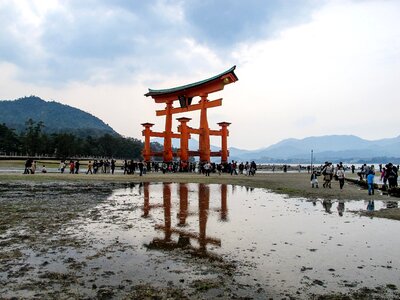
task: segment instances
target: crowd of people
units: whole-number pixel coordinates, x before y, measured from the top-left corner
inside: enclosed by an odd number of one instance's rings
[[[310,179],[312,188],[318,188],[318,176],[323,176],[323,188],[331,188],[333,178],[339,182],[339,188],[342,190],[344,186],[345,176],[345,172],[346,168],[341,162],[335,166],[330,162],[325,162],[325,164],[319,168],[313,168]],[[383,185],[383,189],[389,189],[393,188],[398,187],[398,174],[399,166],[396,166],[391,163],[389,163],[384,166],[381,164],[379,164],[380,179]],[[376,173],[374,165],[363,164],[357,174],[359,176],[359,180],[366,182],[368,189],[368,194],[373,196],[375,187],[375,179]],[[355,174],[355,167],[353,164],[350,168],[352,173]]]
[[[124,174],[134,174],[138,169],[140,174],[145,174],[148,172],[156,172],[169,173],[186,172],[193,173],[197,172],[206,176],[208,176],[212,173],[217,173],[220,175],[223,173],[228,173],[232,175],[245,174],[245,175],[254,176],[257,169],[256,163],[253,161],[250,163],[247,162],[238,164],[236,160],[228,163],[222,163],[218,164],[214,162],[205,162],[201,163],[191,162],[172,162],[168,163],[164,162],[138,162],[131,160],[124,160],[123,166]]]
[[[389,163],[384,166],[381,164],[379,164],[380,179],[383,184],[383,188],[387,190],[393,188],[398,187],[398,175],[399,165],[396,166],[391,163]],[[374,165],[369,166],[365,164],[362,165],[360,170],[357,174],[359,177],[360,181],[366,181],[368,185],[368,191],[369,195],[374,195],[374,181],[376,173]]]
[[[222,163],[218,164],[209,162],[204,163],[200,163],[198,167],[198,172],[204,174],[208,176],[212,173],[217,173],[220,175],[223,173],[227,173],[231,175],[241,175],[254,176],[258,167],[254,161],[243,163],[242,161],[239,165],[237,161],[232,160],[231,162],[227,163]]]
[[[116,162],[114,159],[108,160],[109,159],[104,160],[94,160],[93,163],[90,159],[86,165],[86,174],[109,173],[114,174],[116,166]],[[58,170],[63,174],[66,170],[69,171],[69,174],[79,174],[81,170],[81,164],[80,160],[71,160],[68,162],[64,160],[61,160],[59,166]]]
[[[118,168],[122,170],[124,175],[137,173],[141,176],[149,172],[160,172],[165,173],[188,172],[202,174],[209,177],[211,173],[221,174],[226,173],[232,175],[240,175],[255,176],[258,167],[254,161],[246,162],[231,161],[226,163],[204,162],[183,162],[175,161],[170,163],[153,161],[148,162],[129,160],[124,160]],[[340,190],[343,190],[347,170],[351,170],[354,175],[356,169],[354,165],[349,166],[344,166],[342,162],[335,165],[331,162],[325,162],[323,165],[314,167],[297,165],[298,172],[304,169],[311,173],[310,181],[312,188],[319,188],[318,176],[322,176],[323,183],[322,188],[332,188],[332,180],[338,181]],[[58,169],[60,173],[78,174],[81,172],[93,174],[101,173],[106,174],[114,174],[117,167],[115,159],[94,159],[96,160],[85,162],[83,166],[79,160],[61,160]],[[398,174],[399,166],[389,163],[385,165],[379,164],[380,179],[384,188],[389,189],[398,187]],[[368,186],[368,194],[373,195],[374,191],[376,172],[374,165],[363,164],[357,174],[360,181],[364,181]],[[47,173],[47,167],[43,164],[39,171],[36,161],[30,158],[25,161],[24,174],[33,174],[38,171],[43,173]],[[290,166],[285,164],[280,167],[285,174]],[[272,165],[272,172],[275,172],[275,165]]]
[[[323,166],[319,168],[320,172],[315,169],[312,170],[311,176],[310,181],[311,179],[311,187],[314,188],[318,188],[319,186],[318,180],[317,177],[319,176],[323,176],[323,188],[332,188],[332,180],[334,179],[338,181],[340,190],[342,190],[344,186],[345,178],[345,169],[342,162],[341,162],[335,166],[331,163],[333,162],[326,162]]]
[[[75,159],[77,160],[60,160],[58,167],[59,173],[80,174],[78,173],[95,174],[101,173],[106,174],[114,174],[116,168],[120,168],[123,172],[124,175],[135,174],[136,172],[141,176],[149,172],[162,172],[163,174],[167,173],[186,172],[203,174],[208,176],[212,173],[216,173],[220,175],[223,173],[227,173],[231,175],[237,175],[241,174],[249,176],[253,176],[256,174],[257,166],[254,161],[248,162],[243,162],[239,163],[233,160],[230,162],[225,163],[205,162],[183,162],[175,161],[170,163],[153,161],[149,162],[129,160],[124,160],[121,165],[117,166],[116,160],[112,159],[103,159],[86,161],[82,164],[81,160]],[[37,168],[37,162],[30,158],[26,160],[24,174],[34,174]],[[41,170],[43,173],[48,172],[44,164]]]
[[[34,160],[30,158],[25,161],[24,169],[24,173],[22,174],[35,174],[37,170],[37,161]],[[47,173],[47,169],[45,165],[42,165],[40,172],[43,173]]]

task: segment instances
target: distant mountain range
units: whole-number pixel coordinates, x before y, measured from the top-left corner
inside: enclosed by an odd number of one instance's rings
[[[44,124],[43,132],[50,133],[57,133],[64,132],[73,133],[82,136],[99,136],[108,133],[113,135],[117,133],[108,125],[98,118],[88,113],[76,108],[53,101],[49,102],[35,96],[30,96],[11,101],[8,100],[0,101],[0,123],[5,123],[7,127],[15,129],[18,132],[24,131],[26,126],[25,122],[31,119],[36,123],[42,121]]]
[[[302,139],[286,139],[279,142],[268,147],[256,150],[246,150],[230,147],[230,159],[241,161],[249,161],[253,160],[259,163],[309,163],[311,159],[311,149],[313,152],[313,161],[317,163],[321,163],[325,161],[331,161],[336,162],[341,161],[358,163],[367,162],[380,162],[391,161],[396,163],[400,161],[400,136],[394,138],[390,138],[371,141],[363,139],[353,135],[327,135],[329,136],[309,137]],[[190,150],[198,150],[198,141],[192,139],[189,144]],[[179,148],[179,139],[173,139],[173,146]],[[218,151],[221,147],[212,146],[212,151]],[[162,144],[163,139],[154,139]]]
[[[286,139],[279,142],[266,148],[252,151],[248,151],[234,148],[230,148],[230,157],[235,157],[241,160],[255,160],[258,162],[310,162],[311,158],[311,149],[313,152],[313,157],[316,162],[332,161],[361,162],[383,162],[388,160],[395,161],[400,161],[400,136],[391,138],[369,141],[353,135],[327,135],[329,136],[309,137],[302,139]]]

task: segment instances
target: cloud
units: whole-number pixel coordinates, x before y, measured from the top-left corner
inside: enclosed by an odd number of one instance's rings
[[[11,99],[32,94],[76,106],[100,117],[122,134],[140,137],[141,129],[140,123],[148,121],[156,122],[155,130],[163,130],[164,118],[156,118],[153,110],[162,108],[143,95],[150,88],[158,89],[178,86],[208,78],[236,64],[239,81],[228,86],[211,99],[223,97],[223,107],[209,110],[209,123],[213,128],[218,121],[232,121],[230,140],[231,145],[247,148],[263,147],[287,137],[300,138],[311,135],[338,134],[355,134],[368,139],[398,135],[397,123],[400,99],[400,5],[398,1],[285,1],[239,0],[203,1],[187,0],[121,1],[94,0],[82,1],[46,1],[32,0],[0,1],[0,80],[1,99]],[[192,112],[191,126],[197,127],[198,115]]]
[[[245,1],[235,0],[224,0],[220,1],[206,0],[201,1],[185,1],[185,13],[200,43],[210,44],[226,50],[240,43],[258,40],[260,36],[269,37],[273,35],[283,27],[304,21],[308,16],[311,10],[317,6],[315,2],[309,1],[289,1],[291,2],[279,1],[249,0]]]
[[[7,16],[2,19],[1,40],[0,52],[4,60],[14,64],[21,69],[19,78],[27,82],[36,82],[56,86],[75,81],[116,81],[134,78],[141,73],[178,74],[188,74],[202,65],[204,70],[215,62],[215,56],[228,56],[233,45],[250,37],[254,40],[265,31],[266,25],[281,12],[292,11],[301,5],[285,5],[278,1],[268,2],[252,0],[248,2],[238,1],[169,1],[165,0],[151,1],[70,1],[66,2],[56,1],[51,2],[20,0],[0,5],[1,16]],[[199,55],[200,49],[208,49],[209,56]],[[218,70],[219,65],[213,69]]]
[[[229,96],[248,100],[249,106],[244,108],[240,103],[230,104],[229,110],[241,111],[243,115],[252,115],[255,123],[260,125],[265,134],[257,138],[257,143],[266,144],[278,141],[284,137],[304,137],[308,135],[316,135],[348,133],[356,134],[366,138],[379,138],[384,134],[388,136],[398,136],[398,130],[387,123],[389,119],[395,119],[400,104],[399,97],[400,63],[399,59],[400,49],[399,41],[400,27],[400,6],[398,2],[373,2],[333,2],[314,13],[310,22],[284,30],[275,39],[261,40],[256,43],[242,45],[235,54],[241,66],[238,70],[240,81],[235,89]],[[306,130],[292,121],[311,114],[318,120],[312,128]],[[249,127],[238,127],[237,138],[246,139],[248,144],[255,144],[246,132],[252,132]],[[385,122],[374,122],[378,110],[383,110]],[[245,120],[239,120],[241,125]]]

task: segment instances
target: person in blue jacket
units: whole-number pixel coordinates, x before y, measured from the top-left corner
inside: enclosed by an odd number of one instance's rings
[[[374,179],[375,175],[373,171],[372,170],[368,173],[367,177],[368,191],[368,195],[374,195]]]

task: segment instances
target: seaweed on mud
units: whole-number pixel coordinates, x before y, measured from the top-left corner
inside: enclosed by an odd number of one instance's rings
[[[123,252],[127,250],[128,249],[133,249],[133,247],[132,245],[124,244],[120,243],[117,239],[113,244],[107,246],[99,250],[94,254],[86,257],[87,260],[92,260],[97,259],[101,257],[105,257],[110,254],[119,251]]]
[[[63,263],[68,264],[68,268],[74,270],[80,270],[88,265],[87,264],[87,263],[83,261],[76,261],[74,258],[70,257],[63,261]]]
[[[397,290],[397,286],[393,284],[387,284],[386,287],[391,290]]]
[[[155,299],[180,299],[184,300],[186,299],[190,299],[183,289],[178,288],[173,286],[170,286],[165,288],[159,287],[155,287],[149,284],[139,285],[135,286],[129,294],[124,298],[125,300],[134,299],[143,299],[145,300],[150,299],[154,300]]]
[[[9,230],[17,232],[22,228],[27,232],[27,238],[33,243],[36,238],[43,238],[43,234],[49,237],[69,221],[76,218],[89,207],[97,205],[100,199],[104,199],[113,192],[110,187],[102,185],[85,185],[77,183],[73,184],[60,182],[61,183],[20,184],[0,184],[0,189],[5,191],[0,199],[0,235],[6,234]],[[22,237],[17,237],[16,242],[27,242],[22,240]],[[74,195],[69,198],[69,194]]]
[[[4,261],[9,260],[18,259],[22,257],[23,257],[23,254],[20,250],[16,249],[17,250],[13,250],[4,252],[0,252],[0,261]]]
[[[222,280],[208,279],[203,279],[199,280],[195,280],[189,285],[197,291],[208,291],[209,289],[220,288],[224,286],[224,282]]]
[[[20,278],[26,275],[26,274],[34,269],[31,265],[27,264],[26,264],[17,270],[15,270],[9,271],[8,276],[9,280],[11,278]]]
[[[310,295],[310,299],[317,300],[379,300],[396,299],[400,299],[400,293],[394,291],[389,287],[378,286],[374,288],[363,287],[359,289],[352,292],[346,293],[334,293],[318,295],[314,294]]]
[[[199,265],[206,266],[217,269],[224,272],[227,275],[232,275],[237,267],[235,263],[224,260],[221,256],[205,250],[199,249],[189,246],[182,247],[176,243],[171,242],[167,242],[156,240],[154,240],[150,243],[143,246],[150,250],[154,250],[169,251],[171,255],[172,255],[181,259],[186,259],[189,264],[194,265]]]
[[[40,277],[38,278],[47,279],[61,281],[73,281],[75,280],[75,276],[72,274],[65,273],[51,272],[47,272],[38,276]]]
[[[106,287],[102,287],[97,291],[96,296],[96,298],[100,300],[104,300],[111,299],[114,295],[114,293],[113,288]]]

